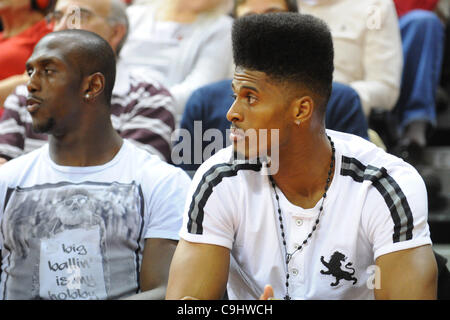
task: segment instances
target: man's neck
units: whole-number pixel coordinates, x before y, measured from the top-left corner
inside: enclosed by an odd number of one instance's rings
[[[330,169],[332,155],[331,146],[325,133],[320,135],[312,136],[304,141],[296,143],[285,150],[280,150],[278,171],[273,177],[277,185],[290,202],[305,209],[314,207],[318,201],[322,198]],[[333,178],[334,168],[334,162],[333,165],[331,179]]]
[[[97,166],[105,164],[112,160],[117,154],[122,146],[123,140],[114,129],[110,121],[97,121],[93,127],[91,124],[90,128],[80,128],[75,134],[53,135],[49,135],[49,149],[51,159],[57,164],[63,166],[83,167],[92,166]]]
[[[6,10],[2,13],[1,18],[3,25],[3,37],[8,38],[13,37],[21,33],[29,28],[38,22],[43,19],[42,14],[38,12],[25,10]]]

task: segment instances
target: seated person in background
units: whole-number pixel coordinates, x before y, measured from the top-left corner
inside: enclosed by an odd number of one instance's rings
[[[393,0],[395,4],[397,11],[399,17],[400,17],[409,12],[417,9],[431,11],[435,10],[437,5],[440,1],[441,0]]]
[[[427,202],[425,185],[417,171],[409,164],[357,136],[325,129],[325,114],[333,80],[333,45],[330,31],[324,22],[312,16],[293,13],[270,13],[250,16],[235,20],[232,33],[233,53],[236,69],[232,84],[236,100],[226,115],[232,123],[231,138],[233,145],[215,154],[198,169],[190,188],[178,245],[171,264],[166,299],[178,299],[189,296],[200,299],[221,299],[226,288],[230,299],[258,299],[267,284],[272,285],[274,298],[296,299],[436,299],[437,269],[427,222]],[[258,143],[269,133],[266,144]],[[256,132],[257,142],[250,137]]]
[[[351,85],[358,93],[362,101],[363,109],[368,117],[374,108],[388,110],[393,117],[396,128],[381,128],[392,135],[386,135],[381,132],[389,151],[398,155],[415,165],[415,161],[409,157],[411,153],[403,153],[402,150],[414,149],[413,154],[418,155],[426,143],[426,128],[436,125],[434,99],[436,93],[442,56],[443,33],[437,17],[433,18],[431,13],[417,13],[410,16],[398,19],[395,6],[392,0],[362,0],[358,1],[346,0],[321,1],[315,0],[299,0],[301,13],[311,14],[324,20],[331,28],[336,55],[334,80]]]
[[[205,86],[194,91],[186,105],[180,127],[189,131],[190,145],[190,157],[184,157],[184,153],[176,154],[180,147],[185,145],[180,138],[178,147],[173,148],[172,160],[186,171],[193,172],[210,156],[220,149],[230,144],[226,130],[230,128],[230,122],[226,119],[226,114],[234,100],[232,96],[231,80],[225,80]],[[346,85],[334,82],[325,120],[326,127],[333,130],[355,134],[368,140],[368,124],[362,109],[359,97],[355,90]],[[235,0],[233,12],[236,18],[253,14],[259,14],[273,12],[298,12],[298,8],[295,0]],[[213,141],[218,146],[217,150],[212,149],[210,153],[204,154],[205,149],[211,144],[210,139],[204,135],[206,131],[211,129],[220,129],[220,137],[217,133],[220,143]],[[199,142],[202,146],[200,151],[196,146]],[[195,121],[202,121],[196,125]]]
[[[320,1],[316,0],[299,0],[300,13],[313,15],[322,19],[329,25],[332,33],[335,53],[335,68],[333,80],[350,85],[357,91],[361,99],[364,111],[367,117],[372,108],[376,107],[391,110],[397,101],[399,94],[403,59],[402,54],[401,39],[395,7],[392,0],[362,0],[358,1],[346,0]]]
[[[393,111],[401,128],[404,128],[400,141],[395,152],[414,165],[423,164],[422,151],[427,143],[427,133],[437,124],[436,107],[436,96],[440,80],[444,50],[444,26],[436,14],[431,11],[417,8],[434,9],[438,1],[414,1],[394,0],[399,17],[399,23],[402,39],[404,63],[400,95],[399,99]]]
[[[8,162],[0,168],[0,180],[1,264],[0,299],[28,300],[53,299],[115,299],[130,296],[144,290],[150,300],[164,298],[169,266],[177,242],[186,192],[190,180],[183,171],[161,160],[120,137],[111,122],[111,96],[114,85],[116,60],[113,50],[103,38],[91,32],[79,30],[66,30],[49,34],[38,43],[26,66],[29,77],[27,103],[35,131],[49,134],[48,144],[30,153]]]
[[[203,85],[228,78],[230,74],[230,65],[232,64],[230,35],[232,19],[224,14],[227,8],[227,0],[157,0],[152,3],[130,5],[127,10],[130,20],[130,33],[129,38],[123,49],[122,62],[128,68],[138,70],[144,74],[157,80],[167,87],[174,97],[176,104],[176,119],[178,124],[181,118],[187,100],[193,91]]]
[[[3,110],[3,104],[7,96],[11,93],[17,85],[25,83],[27,80],[25,73],[25,63],[30,56],[35,45],[43,36],[52,31],[51,28],[44,19],[45,15],[54,5],[54,1],[48,1],[42,6],[41,1],[31,0],[15,0],[13,1],[1,1],[0,6],[0,18],[2,21],[3,29],[0,33],[0,117]]]
[[[170,138],[175,126],[173,99],[170,94],[161,84],[156,81],[145,80],[118,64],[115,86],[113,92],[111,110],[111,118],[114,127],[122,137],[166,161],[170,161],[171,147]],[[68,22],[80,11],[80,28],[97,33],[107,40],[116,53],[118,60],[121,48],[127,37],[128,25],[125,5],[119,0],[59,0],[53,15],[56,30],[63,30],[75,26]],[[47,138],[46,134],[35,133],[32,129],[31,118],[26,108],[26,101],[27,91],[26,86],[19,86],[13,95],[8,98],[5,104],[5,113],[0,124],[0,156],[4,161],[14,158],[42,146]]]

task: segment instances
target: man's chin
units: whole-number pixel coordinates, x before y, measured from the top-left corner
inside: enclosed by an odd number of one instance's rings
[[[55,120],[51,119],[45,123],[37,123],[33,121],[32,128],[35,133],[40,134],[49,134],[54,125],[54,121]]]

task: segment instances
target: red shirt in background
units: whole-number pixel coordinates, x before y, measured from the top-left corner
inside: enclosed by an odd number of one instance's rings
[[[422,9],[430,11],[434,10],[439,0],[394,0],[398,15],[400,17],[405,14],[412,10],[417,9]]]
[[[14,75],[25,73],[25,63],[31,55],[35,46],[41,38],[52,31],[51,26],[44,20],[35,24],[31,27],[16,36],[9,38],[3,38],[3,33],[0,31],[0,81]]]

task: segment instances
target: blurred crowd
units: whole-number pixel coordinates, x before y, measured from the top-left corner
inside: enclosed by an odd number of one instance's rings
[[[295,11],[316,16],[324,20],[332,31],[335,53],[335,66],[333,90],[328,106],[326,123],[327,128],[359,135],[409,162],[421,170],[424,163],[423,154],[429,138],[434,133],[439,115],[447,110],[450,85],[448,54],[448,22],[450,1],[446,0],[298,0],[106,0],[94,1],[80,0],[14,1],[2,0],[0,4],[0,115],[0,164],[42,146],[46,139],[45,135],[34,133],[31,128],[31,120],[25,109],[28,76],[25,71],[25,64],[35,45],[45,34],[55,31],[74,28],[93,31],[108,41],[117,55],[117,74],[113,97],[112,121],[117,131],[124,137],[166,161],[177,164],[192,174],[205,159],[229,143],[225,132],[230,124],[226,118],[227,111],[233,102],[230,83],[234,72],[231,37],[232,20],[242,16],[268,12]],[[176,145],[183,142],[183,136],[173,134],[178,128],[187,130],[192,136],[199,135],[198,144],[195,139],[189,155],[176,153]],[[216,149],[205,151],[212,138],[220,142]],[[217,136],[206,133],[211,129],[216,130]],[[424,170],[423,175],[427,183],[428,176]]]

